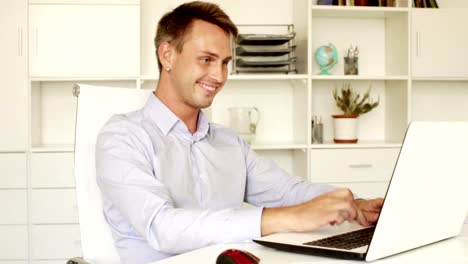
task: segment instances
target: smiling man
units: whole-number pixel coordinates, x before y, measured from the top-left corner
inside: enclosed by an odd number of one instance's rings
[[[148,99],[144,107],[138,111],[113,116],[102,129],[97,141],[96,152],[97,181],[102,193],[104,215],[111,229],[122,263],[147,263],[216,243],[234,242],[285,231],[311,231],[329,224],[339,224],[346,220],[368,225],[376,221],[382,203],[382,199],[368,200],[355,200],[352,193],[346,189],[335,190],[329,186],[314,184],[287,174],[272,161],[256,154],[247,143],[237,136],[231,129],[209,122],[200,110],[210,105],[227,80],[229,62],[232,58],[231,49],[231,39],[237,37],[237,28],[223,11],[215,4],[200,2],[190,2],[182,5],[163,16],[158,25],[155,44],[160,72],[160,78],[155,91]],[[254,205],[248,208],[242,206],[244,201]]]

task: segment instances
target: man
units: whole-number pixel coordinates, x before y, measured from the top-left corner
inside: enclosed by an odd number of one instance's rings
[[[230,129],[209,122],[200,110],[210,105],[227,80],[228,64],[231,59],[231,38],[237,36],[237,29],[227,15],[216,5],[209,3],[193,2],[184,4],[169,12],[160,20],[155,40],[156,50],[160,72],[160,79],[156,89],[142,109],[126,114],[113,116],[103,128],[98,138],[96,150],[97,181],[102,192],[105,217],[111,228],[117,249],[124,263],[146,263],[212,244],[250,239],[277,232],[294,231],[311,231],[328,224],[340,224],[344,221],[357,221],[363,225],[368,225],[376,221],[383,199],[369,200],[355,200],[352,193],[346,189],[336,190],[328,186],[313,184],[287,174],[273,162],[258,155]],[[244,200],[255,207],[242,207]]]

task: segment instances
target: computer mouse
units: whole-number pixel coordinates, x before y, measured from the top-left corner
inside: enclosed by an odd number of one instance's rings
[[[243,250],[237,249],[227,249],[219,254],[216,261],[216,264],[256,264],[260,262],[260,259],[251,253]]]

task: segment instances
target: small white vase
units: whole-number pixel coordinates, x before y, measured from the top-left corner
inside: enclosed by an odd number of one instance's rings
[[[334,122],[334,143],[357,143],[358,140],[357,135],[357,119],[358,115],[332,115]]]

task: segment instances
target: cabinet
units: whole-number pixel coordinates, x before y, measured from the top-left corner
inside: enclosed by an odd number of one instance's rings
[[[453,77],[468,76],[468,61],[462,58],[468,58],[468,38],[459,36],[466,36],[466,25],[468,25],[468,17],[466,14],[466,9],[452,9],[433,10],[431,9],[420,9],[412,12],[412,30],[414,39],[412,49],[413,67],[413,71],[412,75],[416,77]]]
[[[26,151],[27,147],[28,129],[28,101],[27,48],[27,0],[6,0],[1,2],[0,15],[0,59],[0,118],[1,122],[0,137],[0,152],[7,151]]]
[[[256,152],[274,160],[288,172],[312,181],[348,187],[364,198],[384,195],[408,124],[414,120],[468,120],[468,73],[467,34],[468,0],[438,0],[440,10],[417,9],[409,6],[389,7],[363,7],[319,6],[315,0],[242,0],[236,1],[216,0],[231,17],[242,33],[278,33],[276,25],[294,24],[298,74],[233,74],[210,108],[205,110],[212,121],[229,126],[228,108],[234,106],[256,106],[261,112],[261,119],[257,129],[257,139],[252,146]],[[0,201],[14,200],[14,203],[0,202],[0,210],[8,211],[0,221],[0,262],[57,263],[81,254],[73,175],[73,152],[76,100],[71,91],[73,84],[77,83],[137,89],[154,89],[159,79],[153,41],[157,22],[163,14],[184,1],[116,0],[34,0],[25,1],[8,0],[0,3],[0,53],[5,60],[0,60],[0,119],[2,123],[0,134]],[[332,144],[332,115],[339,112],[333,103],[332,90],[347,81],[360,92],[372,85],[372,95],[380,98],[380,107],[359,118],[359,144]],[[317,47],[332,42],[338,49],[340,57],[330,76],[317,75],[319,69],[312,56]],[[350,45],[359,45],[359,76],[344,75],[342,57]],[[321,116],[324,124],[324,144],[312,144],[310,124],[311,116]]]
[[[88,5],[32,4],[29,9],[30,49],[30,62],[29,67],[31,77],[116,77],[129,76],[134,77],[139,75],[139,5]]]

